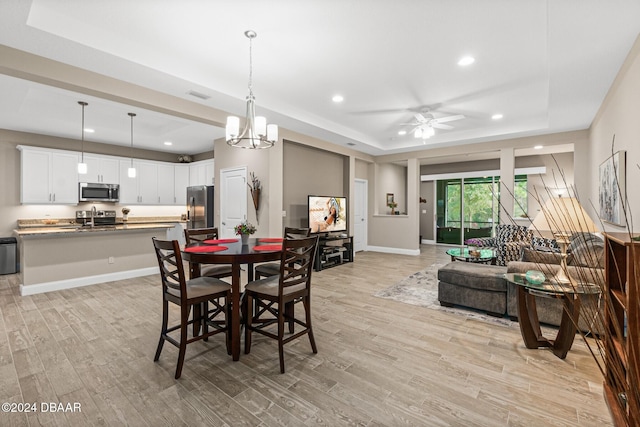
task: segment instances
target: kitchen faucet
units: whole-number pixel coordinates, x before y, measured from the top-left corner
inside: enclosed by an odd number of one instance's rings
[[[93,228],[95,224],[95,219],[97,212],[95,205],[94,205],[91,210],[91,220],[90,225],[91,223],[91,228]]]

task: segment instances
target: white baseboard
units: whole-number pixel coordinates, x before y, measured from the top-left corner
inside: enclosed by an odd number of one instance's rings
[[[73,288],[120,280],[151,275],[158,273],[158,267],[149,267],[138,269],[111,273],[64,280],[40,283],[27,286],[20,284],[20,294],[23,296]]]
[[[406,255],[411,255],[415,256],[420,255],[420,249],[410,250],[412,249],[405,249],[388,247],[370,246],[370,245],[366,247],[368,251],[397,254]]]
[[[422,239],[421,244],[436,244],[435,240]]]

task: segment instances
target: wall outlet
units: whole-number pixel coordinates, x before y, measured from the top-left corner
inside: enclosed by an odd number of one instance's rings
[[[282,217],[286,217],[286,210],[283,210],[282,213]]]
[[[110,264],[114,264],[115,260],[115,258],[111,256],[111,257],[108,258],[108,263]]]

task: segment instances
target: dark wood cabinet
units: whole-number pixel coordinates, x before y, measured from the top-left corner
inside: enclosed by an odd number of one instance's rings
[[[605,273],[606,277],[605,308],[605,324],[606,330],[604,338],[605,358],[605,371],[604,394],[614,422],[615,426],[640,426],[640,397],[638,327],[640,322],[638,284],[638,277],[640,265],[640,241],[636,241],[627,233],[605,233]]]
[[[314,263],[314,267],[315,271],[320,271],[325,268],[332,267],[347,262],[353,262],[354,258],[353,240],[353,236],[346,237],[320,236],[318,242]]]

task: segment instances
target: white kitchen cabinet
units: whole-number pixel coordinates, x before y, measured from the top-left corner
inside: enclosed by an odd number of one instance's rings
[[[119,167],[120,161],[117,157],[102,156],[84,153],[84,161],[87,165],[87,174],[79,174],[78,177],[79,182],[114,184],[119,184]]]
[[[189,186],[204,185],[214,185],[215,181],[214,174],[214,159],[208,160],[191,163],[189,166],[190,170],[190,179]]]
[[[19,146],[21,153],[21,203],[26,204],[78,204],[78,199],[77,169],[78,157],[77,153],[42,149],[42,150]]]
[[[120,160],[120,204],[128,204],[151,205],[158,204],[158,166],[156,163],[133,159],[133,165],[136,169],[136,177],[132,178],[128,177],[128,170],[131,165],[131,160]]]
[[[120,160],[119,171],[120,197],[119,204],[139,204],[138,182],[139,170],[135,178],[128,177],[128,169],[131,165],[131,160]],[[136,165],[136,161],[134,161],[134,168]]]
[[[137,161],[136,166],[138,173],[138,190],[141,204],[158,204],[158,164],[144,161]]]
[[[157,182],[158,204],[165,205],[173,205],[175,202],[175,169],[174,165],[168,164],[157,164]]]
[[[189,165],[183,164],[175,165],[174,174],[174,204],[179,205],[186,206],[186,188],[190,185],[189,180],[190,171],[189,169]]]

